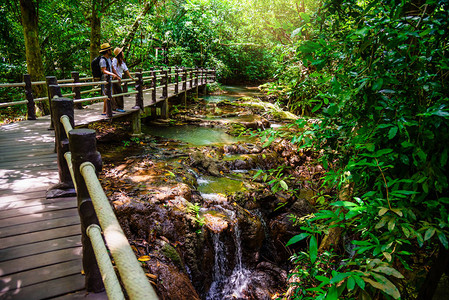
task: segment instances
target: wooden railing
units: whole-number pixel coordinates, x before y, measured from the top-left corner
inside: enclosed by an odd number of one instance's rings
[[[166,98],[168,94],[168,88],[173,86],[175,95],[182,92],[197,86],[206,84],[209,80],[216,81],[216,72],[212,69],[172,67],[166,69],[153,69],[146,71],[139,69],[135,74],[136,79],[134,91],[128,91],[128,83],[132,81],[131,79],[124,79],[120,81],[124,85],[122,94],[112,94],[111,84],[118,81],[111,80],[92,82],[93,78],[89,77],[80,78],[78,72],[72,72],[72,79],[66,79],[58,80],[53,76],[47,76],[45,81],[31,82],[31,77],[27,74],[24,75],[24,82],[20,83],[4,83],[0,84],[0,88],[15,87],[23,87],[25,91],[26,100],[10,102],[0,103],[0,107],[7,107],[22,104],[27,104],[27,120],[36,120],[36,110],[35,103],[48,100],[57,95],[61,97],[73,97],[75,104],[83,103],[101,100],[119,96],[136,94],[136,103],[135,107],[143,108],[143,91],[152,91],[152,103],[156,103],[160,99],[156,99],[156,91],[162,88],[162,99]],[[47,85],[48,97],[34,98],[32,88],[35,85]],[[95,97],[82,98],[82,95],[102,90],[97,85],[106,85],[106,91],[111,92],[107,95],[103,95]],[[112,117],[112,112],[109,100],[107,111],[108,117]],[[71,92],[62,94],[61,89],[71,88]],[[84,87],[94,87],[87,90],[80,90]],[[149,84],[149,88],[144,88],[145,84]],[[179,84],[183,85],[179,91]]]
[[[51,102],[53,121],[55,125],[55,135],[60,181],[59,187],[64,186],[68,188],[75,186],[77,194],[77,200],[81,223],[83,254],[83,267],[85,275],[85,287],[88,292],[100,292],[105,289],[109,299],[125,299],[122,289],[111,262],[107,249],[108,248],[114,261],[129,299],[156,300],[158,297],[145,274],[121,228],[97,177],[102,165],[100,154],[96,151],[96,137],[95,130],[87,129],[73,129],[74,123],[74,112],[73,99],[55,97]]]

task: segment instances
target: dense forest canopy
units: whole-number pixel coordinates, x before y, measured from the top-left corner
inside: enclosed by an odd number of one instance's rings
[[[161,56],[156,57],[155,47],[167,47],[168,65],[213,67],[217,69],[220,81],[266,80],[265,89],[290,111],[303,116],[286,131],[266,130],[262,134],[270,144],[281,137],[301,148],[314,150],[318,157],[316,162],[326,170],[326,174],[316,186],[318,212],[308,220],[296,220],[305,232],[292,239],[290,245],[307,239],[307,249],[294,255],[293,260],[295,264],[292,297],[299,299],[400,299],[430,299],[441,275],[448,270],[448,219],[449,77],[449,0],[384,1],[374,0],[322,0],[241,0],[93,1],[50,0],[44,1],[21,0],[35,5],[37,11],[39,39],[45,76],[69,77],[70,71],[78,71],[89,76],[89,63],[100,43],[106,42],[126,49],[125,55],[129,66],[147,68],[164,63]],[[0,77],[2,82],[20,82],[22,74],[27,72],[25,46],[19,1],[9,0],[0,5]],[[289,178],[287,169],[268,172],[268,183],[284,182],[282,188],[289,193]],[[95,18],[101,21],[100,39],[92,46],[92,28]],[[424,266],[429,270],[425,278],[411,275]]]

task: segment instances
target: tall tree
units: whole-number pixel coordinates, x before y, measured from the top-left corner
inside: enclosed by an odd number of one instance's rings
[[[101,38],[101,14],[103,9],[102,6],[102,2],[104,1],[97,1],[93,0],[92,3],[92,11],[90,21],[90,26],[91,30],[90,37],[90,61],[92,61],[98,54],[99,48],[100,50]]]
[[[27,67],[27,69],[33,81],[40,81],[45,79],[44,69],[42,59],[41,50],[39,42],[38,25],[38,13],[37,4],[32,0],[20,0],[21,19],[24,35]],[[33,91],[36,96],[40,97],[48,95],[46,85],[40,85],[38,86],[34,86]],[[48,101],[43,101],[37,105],[44,115],[50,113],[49,105]]]
[[[130,46],[130,45],[141,22],[141,21],[150,10],[156,5],[157,1],[158,0],[148,0],[145,4],[143,9],[131,27],[126,36],[123,40],[121,44],[121,45],[124,49],[124,53]]]

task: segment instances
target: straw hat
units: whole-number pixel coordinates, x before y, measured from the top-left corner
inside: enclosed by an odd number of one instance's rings
[[[112,48],[109,43],[105,43],[100,46],[100,51],[99,51],[100,53],[105,52],[108,50],[112,49]]]
[[[118,48],[115,48],[113,52],[114,52],[114,56],[116,56],[120,53],[122,52],[123,48],[124,47],[120,48],[116,47]]]

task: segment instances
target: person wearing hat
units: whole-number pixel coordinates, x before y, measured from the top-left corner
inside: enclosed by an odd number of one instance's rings
[[[113,76],[111,77],[120,81],[120,77],[118,76],[117,75],[111,61],[112,53],[112,48],[109,43],[105,43],[100,46],[100,51],[99,51],[102,56],[100,60],[99,64],[102,74],[102,80],[106,80],[107,76]],[[108,98],[104,100],[103,110],[103,114],[106,114],[106,107]],[[112,109],[116,109],[117,104],[116,106],[115,100],[111,99]],[[106,89],[102,86],[103,95],[108,95]]]
[[[120,78],[121,79],[124,73],[130,78],[134,81],[136,80],[131,76],[131,75],[128,69],[124,60],[123,52],[123,48],[118,48],[118,47],[114,49],[114,56],[115,56],[112,61],[112,65],[116,73]],[[120,112],[124,112],[124,103],[123,96],[117,96],[119,97],[115,97],[115,102],[117,106],[117,111]],[[121,94],[122,92],[121,83],[119,82],[117,83],[113,83],[113,88],[114,94]]]

